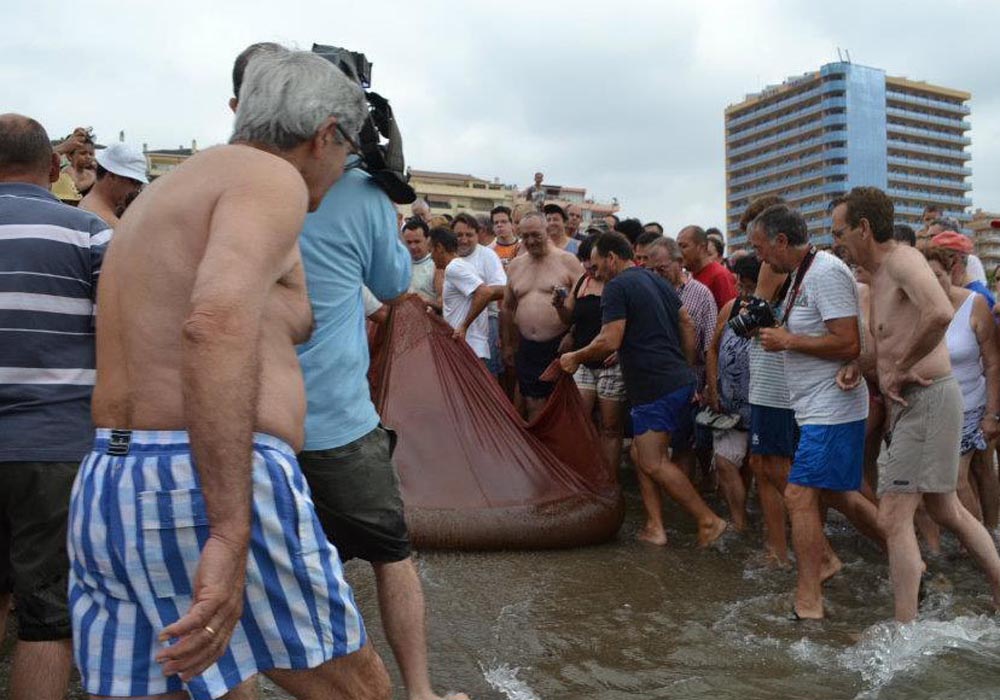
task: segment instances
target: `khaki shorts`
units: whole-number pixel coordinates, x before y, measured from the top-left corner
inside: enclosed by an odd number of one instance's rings
[[[620,365],[616,365],[594,369],[580,365],[574,375],[574,380],[579,390],[596,392],[599,399],[619,401],[625,401],[625,386]]]
[[[736,429],[728,430],[713,430],[713,445],[715,454],[737,466],[741,465],[747,453],[749,435],[748,431]]]
[[[959,385],[952,375],[947,375],[925,387],[917,385],[906,388],[902,395],[908,406],[891,403],[890,432],[887,436],[888,447],[879,461],[878,496],[887,493],[946,493],[955,491],[957,484],[963,416],[963,401]]]

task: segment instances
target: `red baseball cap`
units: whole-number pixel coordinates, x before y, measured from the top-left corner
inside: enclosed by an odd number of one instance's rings
[[[933,247],[940,247],[956,251],[963,254],[971,254],[974,248],[971,240],[967,237],[954,231],[945,231],[934,236],[930,242]]]

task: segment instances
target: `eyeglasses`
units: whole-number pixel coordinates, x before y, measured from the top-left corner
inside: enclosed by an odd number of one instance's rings
[[[339,121],[335,123],[336,129],[343,139],[351,146],[353,150],[360,154],[361,152],[361,148],[357,142],[348,134]]]

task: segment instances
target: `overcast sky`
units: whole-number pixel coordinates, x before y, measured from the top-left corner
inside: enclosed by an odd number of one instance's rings
[[[53,137],[65,135],[76,125],[92,125],[102,142],[114,141],[123,129],[129,142],[160,148],[221,143],[229,137],[232,116],[227,107],[232,60],[247,44],[268,39],[306,50],[316,41],[364,52],[373,63],[373,88],[391,100],[403,133],[407,164],[418,169],[456,171],[526,187],[536,169],[544,171],[548,183],[584,187],[599,200],[617,196],[626,215],[661,221],[670,233],[689,223],[720,226],[724,223],[724,108],[747,94],[837,59],[837,47],[848,49],[854,62],[886,69],[887,73],[971,91],[973,208],[1000,210],[1000,4],[997,0],[815,3],[745,0],[738,2],[601,2],[549,0],[530,2],[357,2],[214,0],[52,2],[39,0],[6,6],[0,27],[2,111],[18,111],[41,120]]]

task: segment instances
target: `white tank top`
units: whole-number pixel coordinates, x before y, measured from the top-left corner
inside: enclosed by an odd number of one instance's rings
[[[951,361],[953,373],[961,388],[965,412],[986,405],[986,383],[979,344],[971,323],[971,315],[976,294],[972,292],[955,313],[946,333],[945,338]]]

